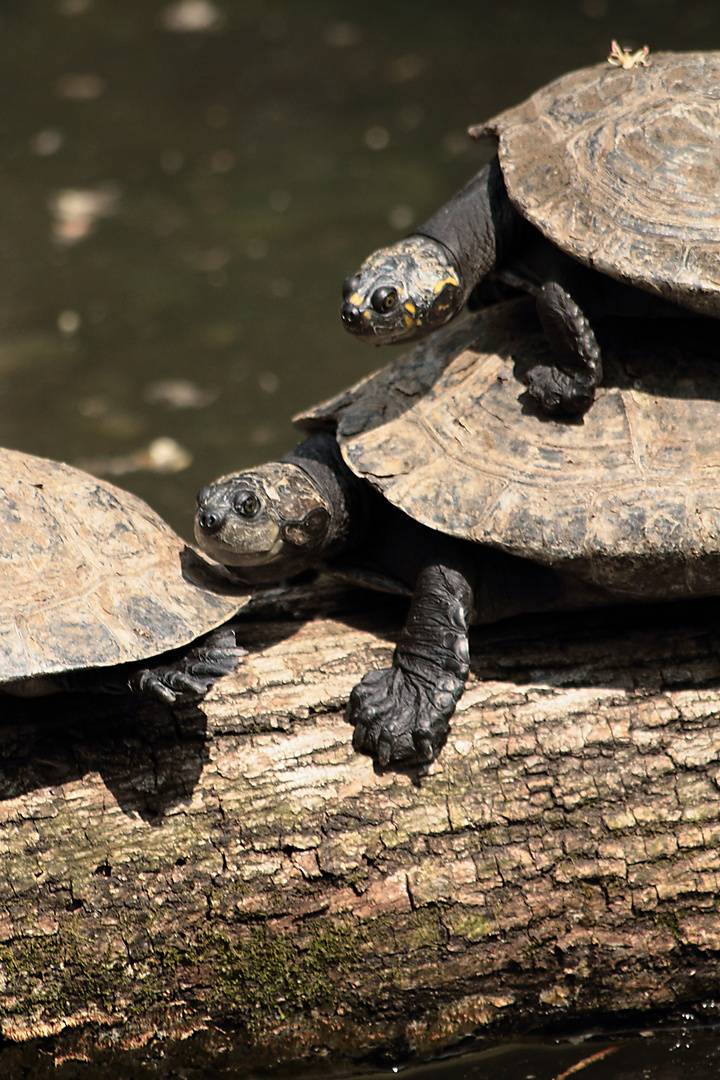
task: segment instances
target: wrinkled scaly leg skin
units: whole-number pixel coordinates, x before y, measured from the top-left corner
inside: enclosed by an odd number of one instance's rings
[[[221,627],[196,643],[175,660],[136,671],[128,681],[129,689],[160,700],[168,704],[175,704],[199,699],[207,693],[218,679],[233,672],[241,658],[247,651],[237,646],[234,632],[231,628]]]
[[[392,761],[420,765],[419,775],[424,775],[444,744],[449,730],[449,721],[465,686],[469,668],[468,628],[473,608],[473,587],[468,577],[462,571],[433,563],[420,572],[407,621],[395,651],[392,668],[370,671],[353,690],[347,708],[347,717],[355,726],[353,745],[356,751],[372,754],[382,767]]]
[[[135,662],[105,669],[94,669],[68,672],[54,678],[57,689],[78,692],[121,694],[137,693],[172,705],[197,700],[204,696],[219,678],[234,671],[240,659],[247,651],[237,646],[234,632],[231,627],[223,626],[195,642],[191,647],[166,653],[150,666],[141,666]]]
[[[596,337],[585,315],[566,290],[556,282],[544,283],[536,294],[538,314],[546,336],[557,357],[557,366],[536,366],[526,374],[529,393],[546,413],[553,415],[570,415],[584,413],[592,405],[596,389],[602,378],[601,352]]]

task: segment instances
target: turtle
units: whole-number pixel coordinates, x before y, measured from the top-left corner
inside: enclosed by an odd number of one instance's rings
[[[351,693],[347,709],[356,750],[371,754],[381,766],[408,766],[425,773],[443,745],[469,672],[468,625],[522,614],[720,594],[720,343],[701,321],[690,339],[682,325],[642,319],[605,337],[611,384],[600,388],[594,408],[583,418],[550,419],[529,396],[524,380],[531,369],[549,362],[550,349],[530,297],[503,301],[440,331],[347,391],[294,418],[306,437],[280,460],[224,476],[199,491],[194,531],[198,546],[246,585],[269,583],[315,566],[373,586],[405,591],[412,599],[390,668],[369,671]]]
[[[141,498],[68,465],[11,449],[0,449],[0,689],[18,696],[37,696],[59,690],[137,692],[171,704],[199,699],[219,677],[233,670],[244,651],[236,646],[233,629],[222,625],[242,607],[248,594],[231,583],[219,566],[215,569],[186,543]]]
[[[720,174],[720,52],[694,52],[622,53],[615,42],[609,62],[567,73],[533,94],[526,101],[469,130],[471,137],[495,145],[498,154],[454,197],[408,237],[371,255],[344,284],[341,314],[345,329],[376,344],[412,341],[455,317],[466,302],[473,308],[518,288],[533,295],[554,356],[530,375],[529,392],[549,414],[585,413],[602,378],[602,355],[596,335],[597,322],[609,314],[646,317],[720,316],[720,202],[716,196]]]

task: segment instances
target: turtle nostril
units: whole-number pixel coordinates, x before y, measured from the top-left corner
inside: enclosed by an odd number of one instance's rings
[[[341,318],[344,323],[351,326],[355,325],[361,321],[361,311],[356,307],[347,303],[342,305],[341,314]]]
[[[198,523],[201,529],[206,532],[211,533],[217,532],[222,525],[224,520],[224,515],[218,511],[204,510],[198,514]]]

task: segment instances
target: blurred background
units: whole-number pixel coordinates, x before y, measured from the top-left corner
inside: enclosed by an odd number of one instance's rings
[[[720,47],[720,5],[709,0],[475,0],[471,3],[302,0],[1,0],[0,16],[0,440],[7,446],[61,459],[97,472],[143,495],[187,537],[196,490],[215,475],[277,455],[294,445],[293,413],[349,384],[393,355],[347,337],[339,323],[340,284],[372,249],[404,235],[442,203],[487,160],[487,152],[470,143],[465,128],[518,101],[566,69],[604,60],[614,36],[625,46],[682,49]]]

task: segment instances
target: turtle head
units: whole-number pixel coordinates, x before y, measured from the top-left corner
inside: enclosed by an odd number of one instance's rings
[[[378,344],[415,340],[442,325],[459,312],[464,302],[465,293],[458,269],[447,248],[438,242],[422,235],[413,235],[391,246],[375,252],[363,263],[358,272],[344,282],[341,315],[343,324],[350,333]]]
[[[324,492],[302,468],[288,462],[273,462],[248,471],[222,477],[199,492],[194,529],[198,545],[212,558],[231,569],[233,575],[248,584],[270,583],[301,572],[320,560],[329,532],[333,508]]]

